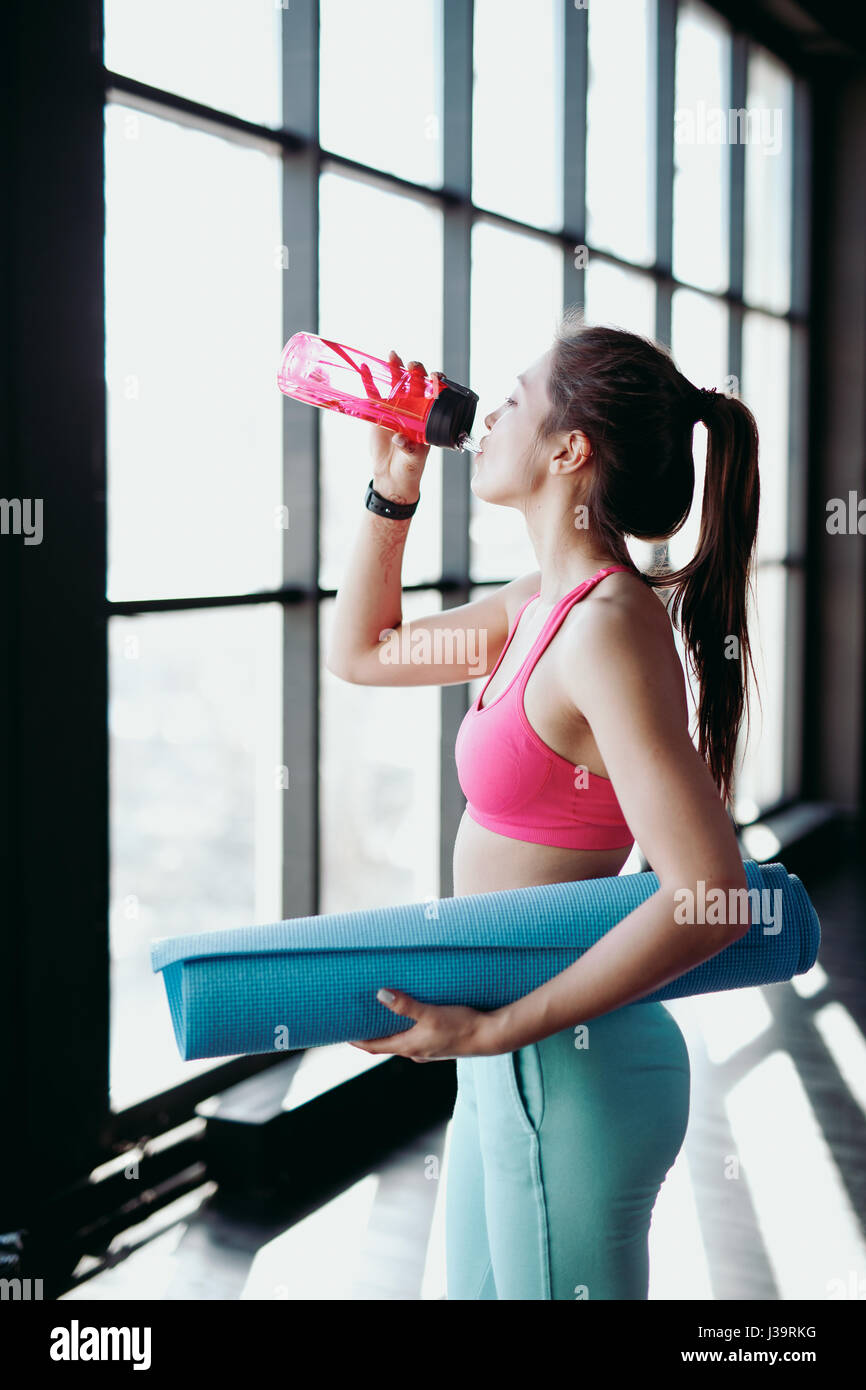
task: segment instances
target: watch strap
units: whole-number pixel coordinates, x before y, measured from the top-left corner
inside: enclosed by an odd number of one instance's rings
[[[365,506],[377,515],[393,519],[407,519],[413,515],[420,501],[420,497],[411,503],[399,503],[381,496],[373,486],[372,478],[368,484],[365,496]]]

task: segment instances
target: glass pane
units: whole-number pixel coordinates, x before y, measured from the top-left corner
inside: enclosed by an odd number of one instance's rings
[[[749,667],[751,711],[751,730],[747,732],[744,718],[738,742],[738,772],[734,810],[738,819],[748,820],[778,802],[784,791],[783,771],[785,738],[785,668],[787,601],[785,569],[778,564],[754,569],[748,599],[748,627],[757,679],[758,697]]]
[[[714,387],[723,392],[727,385],[728,345],[728,311],[726,303],[686,290],[675,290],[672,297],[672,353],[677,366],[696,387]],[[672,569],[680,568],[690,560],[694,554],[699,533],[705,475],[707,434],[706,428],[699,420],[694,428],[695,491],[691,510],[683,528],[668,541],[668,555]]]
[[[393,347],[405,362],[419,360],[429,372],[449,369],[442,361],[442,220],[440,211],[425,201],[387,192],[362,181],[326,172],[320,180],[320,334],[385,359]],[[371,474],[369,423],[319,409],[321,436],[321,493],[322,521],[320,582],[324,588],[338,588],[364,511],[363,496]],[[411,523],[404,552],[402,576],[404,584],[428,582],[438,577],[441,567],[441,449],[431,447],[421,485],[422,500]]]
[[[534,0],[530,24],[523,0],[474,0],[473,169],[471,190],[475,204],[541,227],[554,229],[562,226],[562,6],[558,0]]]
[[[281,345],[280,162],[269,155],[120,106],[108,105],[105,114],[106,194],[106,334],[109,598],[115,600],[231,593],[279,586],[282,530],[280,526],[282,413],[276,373]]]
[[[655,254],[655,152],[656,132],[655,101],[655,0],[617,0],[616,4],[594,4],[587,6],[588,24],[587,161],[586,177],[588,244],[642,264],[651,264]]]
[[[563,261],[561,249],[544,241],[505,230],[480,220],[472,228],[472,277],[470,338],[471,386],[479,395],[476,423],[479,436],[486,432],[485,417],[501,405],[516,375],[550,347],[562,306]],[[482,502],[472,493],[470,499],[470,566],[474,578],[507,580],[538,567],[521,511]]]
[[[730,40],[728,27],[703,4],[686,2],[679,5],[676,34],[675,153],[674,188],[673,270],[675,277],[712,290],[722,290],[728,287],[729,149],[725,136],[729,99]]]
[[[111,70],[262,125],[277,126],[281,123],[280,43],[282,7],[272,0],[184,0],[180,5],[174,0],[104,0],[104,63]]]
[[[778,60],[761,48],[752,47],[748,65],[747,102],[748,125],[743,137],[746,141],[745,197],[744,296],[750,302],[781,313],[789,310],[791,299],[792,146],[793,93],[790,73]]]
[[[110,1085],[112,1109],[120,1110],[215,1065],[215,1060],[181,1061],[174,1038],[162,978],[150,968],[151,939],[281,919],[281,706],[281,608],[269,603],[260,607],[192,611],[113,618],[110,623],[111,1061]]]
[[[379,0],[373,5],[352,0],[324,0],[320,7],[320,141],[326,149],[420,183],[439,184],[442,178],[441,105],[441,0]]]
[[[585,274],[584,311],[587,323],[620,327],[644,336],[654,337],[655,324],[655,285],[651,278],[604,261],[595,256],[590,255]]]
[[[321,913],[415,902],[439,894],[440,716],[440,686],[362,686],[343,681],[323,667],[321,693]],[[404,592],[401,604],[405,622],[441,611],[440,596],[435,590]],[[329,644],[334,600],[321,601],[320,647],[325,652]]]
[[[776,560],[787,554],[788,546],[790,329],[786,322],[763,314],[747,312],[744,316],[743,333],[742,397],[755,416],[759,431],[759,467],[761,495],[757,553],[761,560]]]

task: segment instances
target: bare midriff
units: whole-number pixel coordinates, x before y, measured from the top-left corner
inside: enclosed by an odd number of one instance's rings
[[[506,837],[479,824],[464,810],[457,832],[453,854],[453,893],[457,896],[588,878],[618,875],[633,847],[602,850],[565,849]]]

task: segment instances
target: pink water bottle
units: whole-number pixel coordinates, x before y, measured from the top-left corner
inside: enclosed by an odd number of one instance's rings
[[[277,379],[280,390],[290,397],[380,425],[406,436],[409,441],[476,453],[479,445],[470,435],[478,399],[478,394],[440,374],[424,376],[418,372],[395,366],[364,352],[307,332],[295,332],[283,349]]]

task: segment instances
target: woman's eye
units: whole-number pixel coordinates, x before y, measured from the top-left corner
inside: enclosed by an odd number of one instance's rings
[[[505,404],[516,405],[517,403],[515,399],[509,397],[505,399]]]

